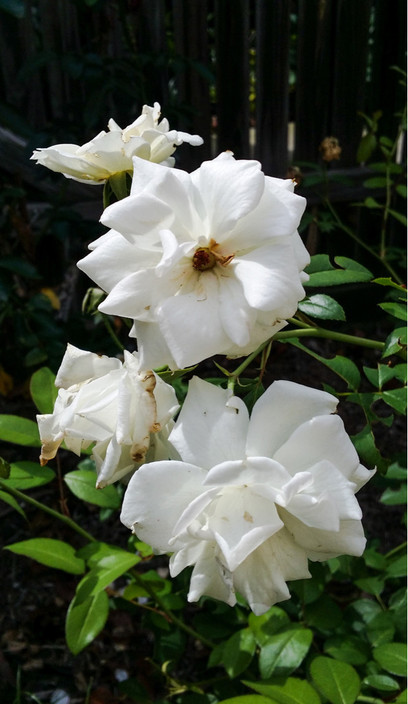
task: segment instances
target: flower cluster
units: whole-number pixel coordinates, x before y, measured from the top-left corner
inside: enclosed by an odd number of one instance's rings
[[[157,103],[123,131],[111,119],[108,129],[85,146],[59,145],[35,152],[33,158],[52,169],[86,183],[99,183],[133,169],[130,194],[106,208],[100,221],[110,229],[92,244],[78,266],[107,294],[99,310],[133,320],[130,335],[137,338],[138,353],[124,352],[123,362],[69,346],[56,379],[59,391],[53,414],[37,416],[42,443],[41,464],[54,457],[61,443],[77,454],[91,445],[97,471],[97,486],[101,488],[121,478],[128,481],[120,519],[157,552],[172,553],[170,568],[172,576],[193,565],[189,601],[208,595],[233,605],[238,591],[257,615],[267,610],[275,602],[290,597],[286,581],[309,577],[308,560],[323,560],[340,554],[361,555],[365,545],[360,509],[354,495],[373,473],[363,467],[336,411],[337,401],[332,395],[287,381],[275,381],[256,402],[250,418],[244,402],[227,390],[194,377],[176,424],[173,419],[179,407],[174,389],[151,370],[162,366],[183,370],[215,355],[247,356],[269,341],[295,313],[303,294],[309,257],[297,230],[305,205],[291,180],[266,177],[257,161],[237,160],[227,151],[190,174],[173,168],[172,152],[183,140],[198,146],[202,139],[170,130],[167,121],[159,122],[160,108]]]

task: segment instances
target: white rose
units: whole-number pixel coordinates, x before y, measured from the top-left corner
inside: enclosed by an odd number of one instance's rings
[[[137,337],[141,364],[154,368],[167,364],[172,368],[183,368],[216,354],[235,356],[247,355],[284,326],[305,294],[302,284],[309,277],[301,271],[309,263],[309,256],[296,230],[305,207],[305,199],[295,194],[292,181],[264,176],[258,162],[234,159],[231,153],[224,153],[212,161],[205,162],[192,175],[136,159],[131,195],[105,209],[101,221],[112,229],[91,245],[92,252],[78,263],[79,268],[110,294],[99,308],[104,312],[134,319],[132,335]]]
[[[142,114],[130,125],[122,130],[112,118],[108,122],[108,132],[102,131],[89,142],[81,146],[74,144],[61,144],[35,150],[31,158],[42,165],[69,178],[92,185],[101,184],[114,175],[125,172],[131,173],[133,169],[132,158],[135,156],[168,166],[173,166],[175,161],[172,156],[177,146],[185,142],[197,147],[203,143],[202,137],[169,129],[169,122],[164,118],[160,123],[160,105],[156,102],[153,107],[143,106]]]
[[[137,355],[126,352],[123,365],[118,359],[94,354],[69,345],[56,378],[56,385],[60,387],[52,414],[37,415],[42,444],[40,462],[44,464],[55,456],[63,440],[67,448],[77,454],[94,443],[93,453],[98,475],[97,486],[101,488],[127,475],[146,459],[162,459],[172,456],[168,450],[167,437],[172,424],[171,420],[178,408],[174,389],[150,371],[141,370]],[[159,435],[152,443],[153,434]]]
[[[256,403],[250,419],[242,401],[223,390],[195,377],[170,439],[183,461],[163,461],[142,466],[131,479],[125,494],[121,521],[158,552],[172,552],[170,571],[173,577],[187,566],[194,566],[188,599],[195,602],[204,594],[235,605],[237,591],[244,596],[255,613],[262,614],[273,604],[290,596],[286,581],[310,577],[307,560],[320,561],[343,554],[361,555],[365,545],[360,508],[354,494],[374,474],[363,467],[338,415],[333,415],[338,401],[330,394],[287,381],[275,381]]]

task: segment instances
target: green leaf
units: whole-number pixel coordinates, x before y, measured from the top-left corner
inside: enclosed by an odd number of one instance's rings
[[[289,617],[284,610],[273,605],[266,613],[258,616],[252,613],[249,616],[248,621],[248,625],[254,634],[257,642],[259,645],[263,645],[268,642],[270,636],[285,628],[290,622]]]
[[[0,478],[4,479],[8,479],[10,475],[10,469],[11,467],[9,463],[1,457],[0,458]]]
[[[96,594],[104,589],[140,561],[140,557],[123,550],[115,549],[111,554],[102,558],[80,582],[77,589],[77,595],[78,601],[84,600],[91,596]]]
[[[396,302],[385,302],[379,304],[378,303],[379,307],[392,316],[407,322],[407,310],[406,306],[400,303]]]
[[[83,500],[101,507],[116,509],[120,507],[121,501],[118,492],[114,486],[110,485],[102,489],[95,489],[96,477],[95,472],[88,470],[75,470],[64,475],[64,480],[74,495]]]
[[[58,390],[55,386],[55,375],[48,367],[43,367],[34,373],[31,378],[30,385],[30,392],[34,402],[41,414],[51,414],[54,408],[54,404],[58,394]]]
[[[271,700],[271,698],[265,697],[261,695],[257,695],[249,694],[230,698],[221,700],[218,704],[277,704],[276,700]]]
[[[294,628],[270,637],[265,645],[261,647],[259,658],[259,666],[262,678],[267,679],[273,674],[278,675],[289,674],[298,667],[306,656],[311,644],[313,638],[313,634],[311,630],[302,628]]]
[[[39,447],[41,444],[37,424],[31,420],[12,415],[0,414],[0,440],[9,442],[24,446]]]
[[[305,271],[310,274],[309,281],[304,284],[305,287],[323,287],[350,283],[354,283],[370,281],[373,277],[370,271],[360,264],[349,258],[339,256],[334,259],[339,268],[334,268],[326,254],[324,260],[321,255],[315,255],[321,258],[316,262],[313,262],[314,256],[312,259],[313,264],[308,266]],[[326,266],[326,269],[317,268],[320,266]]]
[[[325,294],[315,294],[305,299],[299,303],[299,310],[303,313],[313,318],[344,321],[346,319],[344,310],[340,304],[331,297]]]
[[[387,578],[392,578],[407,577],[407,564],[406,557],[407,556],[403,555],[397,559],[393,560],[386,570],[386,574]]]
[[[326,640],[324,644],[324,652],[326,653],[336,660],[348,663],[349,664],[358,666],[366,663],[370,656],[370,650],[367,645],[367,643],[355,636],[348,636],[335,636]]]
[[[340,607],[327,594],[323,594],[320,598],[310,604],[306,605],[304,611],[304,617],[306,624],[320,630],[327,631],[334,629],[341,624],[343,616]]]
[[[373,656],[376,662],[378,662],[381,667],[392,674],[399,676],[406,676],[407,666],[407,647],[405,643],[388,643],[375,648],[373,652]]]
[[[290,677],[279,682],[279,678],[274,678],[273,683],[261,682],[257,682],[243,681],[244,684],[255,691],[270,698],[279,704],[320,704],[320,698],[316,691],[307,681]]]
[[[10,466],[10,474],[8,479],[4,480],[8,486],[21,490],[25,490],[44,485],[55,479],[55,472],[48,467],[49,466],[42,467],[37,463],[26,461],[22,461],[20,462],[12,463]]]
[[[19,513],[27,520],[27,519],[26,515],[24,511],[20,506],[17,501],[13,496],[9,494],[5,491],[0,491],[0,499],[9,505]]]
[[[384,579],[378,576],[374,576],[372,577],[368,577],[355,580],[356,587],[357,585],[362,591],[366,592],[375,596],[380,596],[384,590],[385,586]]]
[[[320,360],[328,367],[340,376],[347,384],[350,389],[355,390],[358,388],[361,380],[360,373],[357,366],[349,359],[340,355],[338,355],[332,359],[325,359],[321,357]]]
[[[322,656],[318,656],[312,662],[310,668],[311,676],[319,691],[333,704],[354,704],[360,691],[360,680],[358,675],[354,668],[347,663],[338,661]]]
[[[234,678],[241,674],[247,668],[251,661],[255,652],[256,644],[254,633],[248,628],[239,630],[235,633],[225,642],[223,651],[222,662],[229,677]]]
[[[384,344],[384,348],[382,354],[382,358],[384,358],[397,353],[405,346],[407,345],[407,329],[403,327],[395,329],[390,333],[386,339]]]
[[[373,177],[368,179],[363,182],[363,186],[366,188],[386,188],[388,184],[388,179],[385,177]]]
[[[390,677],[386,675],[377,674],[373,674],[368,676],[363,679],[363,684],[364,684],[381,692],[390,692],[394,691],[399,690],[399,685],[397,681]]]
[[[375,149],[377,144],[377,140],[375,136],[372,132],[370,132],[363,136],[360,141],[357,152],[356,159],[359,164],[367,162]]]
[[[375,439],[371,428],[368,423],[359,433],[350,437],[363,463],[371,467],[375,467],[384,474],[387,468],[387,463],[381,455],[375,444]]]
[[[373,617],[367,625],[366,631],[366,635],[372,647],[376,647],[393,640],[395,632],[395,628],[393,620],[392,614],[388,612],[382,612]]]
[[[396,389],[383,391],[382,397],[385,402],[394,409],[400,413],[404,415],[406,414],[407,404],[407,389],[405,388]]]
[[[376,283],[383,286],[388,287],[394,288],[400,291],[406,298],[407,292],[406,288],[402,285],[395,282],[389,277],[381,277],[373,279],[372,283]]]
[[[104,627],[109,613],[109,600],[105,591],[102,591],[97,594],[88,598],[80,603],[75,596],[68,609],[65,628],[67,645],[72,653],[76,655],[92,642]]]
[[[62,541],[48,538],[34,538],[9,545],[4,548],[14,553],[26,556],[31,558],[42,564],[73,574],[82,574],[85,570],[85,562],[75,555],[75,549],[70,545]]]
[[[407,486],[404,482],[398,489],[393,489],[389,487],[384,491],[380,498],[380,502],[386,505],[391,505],[389,506],[398,505],[405,505],[407,502]]]
[[[399,213],[399,212],[389,208],[388,211],[390,215],[391,215],[399,222],[405,227],[407,226],[407,217],[401,213]]]

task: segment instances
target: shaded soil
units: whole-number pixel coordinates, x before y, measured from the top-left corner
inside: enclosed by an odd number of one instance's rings
[[[153,653],[152,633],[143,627],[142,617],[122,611],[111,611],[106,627],[91,645],[75,658],[67,649],[64,638],[64,624],[67,607],[75,592],[76,578],[57,570],[53,570],[20,556],[3,550],[0,566],[2,601],[0,613],[0,701],[4,704],[24,704],[33,700],[26,693],[16,700],[16,684],[19,677],[22,691],[36,696],[37,701],[55,704],[114,704],[135,702],[119,692],[119,681],[126,676],[138,677],[152,701],[163,693],[164,679],[147,660]],[[114,515],[101,523],[98,508],[80,502],[56,481],[29,494],[58,511],[63,503],[72,516],[84,528],[100,540],[126,547],[128,532]],[[401,507],[383,506],[378,500],[385,486],[382,477],[376,477],[358,494],[364,515],[364,526],[368,539],[377,539],[381,552],[386,552],[405,540],[405,531],[401,525]],[[319,388],[325,383],[339,388],[339,378],[319,363],[290,345],[275,345],[264,375],[265,387],[276,378],[285,378]],[[61,523],[31,506],[25,506],[28,522],[4,503],[0,503],[0,515],[3,546],[33,537],[50,537],[65,540],[79,548],[83,543],[81,537],[74,534]],[[405,421],[397,418],[391,429],[379,424],[376,430],[378,444],[385,456],[394,456],[405,449]],[[341,402],[339,412],[350,435],[359,432],[365,423],[361,409],[354,404]],[[31,405],[23,397],[2,401],[0,412],[32,414]],[[307,343],[320,354],[328,357],[344,352],[337,345],[320,341]],[[196,659],[206,657],[199,645],[190,642],[184,665],[185,671],[191,670]],[[354,354],[357,365],[375,366],[377,353],[357,348]],[[62,450],[60,460],[64,472],[75,468],[76,458]],[[17,459],[14,447],[4,446],[1,454],[8,460]],[[18,459],[36,459],[37,452],[23,447]],[[390,409],[378,407],[376,412],[387,415]],[[230,362],[231,369],[238,365]]]

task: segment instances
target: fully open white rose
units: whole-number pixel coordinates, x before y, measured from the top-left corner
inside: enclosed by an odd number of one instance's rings
[[[286,324],[286,319],[295,313],[298,303],[304,296],[302,282],[309,278],[302,271],[309,261],[309,256],[296,230],[305,207],[305,199],[295,194],[293,181],[264,176],[258,161],[234,160],[232,153],[224,153],[212,161],[205,162],[192,174],[168,169],[136,158],[131,195],[105,209],[101,221],[112,229],[91,245],[92,252],[77,265],[109,295],[99,309],[107,313],[134,319],[132,335],[137,337],[141,363],[153,368],[166,364],[173,368],[189,366],[215,354],[235,356],[247,355]]]
[[[146,460],[164,459],[170,457],[167,438],[172,425],[172,418],[178,408],[174,389],[150,371],[141,370],[137,356],[126,351],[123,365],[118,359],[101,356],[68,345],[56,379],[59,390],[53,413],[36,416],[42,443],[40,462],[44,464],[55,456],[63,440],[67,448],[79,455],[82,450],[95,443],[92,454],[95,461],[98,475],[97,486],[101,488],[125,476]]]
[[[183,461],[163,461],[141,467],[131,479],[124,498],[121,521],[158,552],[172,552],[170,570],[173,577],[187,566],[194,566],[188,599],[195,602],[202,595],[212,596],[233,605],[236,601],[236,590],[244,596],[256,614],[264,613],[273,603],[290,597],[286,581],[309,577],[308,560],[319,561],[343,554],[361,555],[365,545],[360,508],[354,494],[374,473],[363,467],[338,415],[333,415],[338,401],[330,394],[287,381],[275,381],[255,404],[250,420],[243,401],[223,390],[194,377],[182,410],[170,438]]]
[[[124,172],[132,172],[133,168],[132,157],[137,156],[143,159],[173,167],[175,161],[172,156],[177,146],[185,142],[197,147],[203,143],[202,137],[169,129],[169,122],[164,118],[160,123],[160,104],[155,102],[154,107],[143,106],[142,113],[132,124],[122,130],[112,118],[108,123],[108,132],[102,131],[89,142],[81,146],[74,144],[61,144],[35,150],[31,158],[42,165],[69,178],[92,185],[101,184],[114,175]]]

